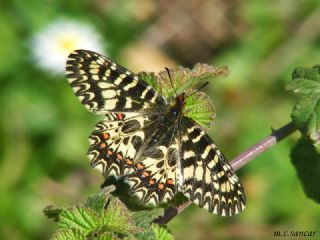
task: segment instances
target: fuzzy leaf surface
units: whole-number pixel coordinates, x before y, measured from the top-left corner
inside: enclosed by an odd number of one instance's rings
[[[291,91],[299,96],[299,100],[294,107],[291,115],[292,119],[303,135],[312,140],[314,145],[318,148],[320,147],[320,85],[320,65],[317,65],[311,68],[296,68],[293,73],[292,76],[293,79],[286,86],[287,90]]]
[[[294,147],[291,152],[291,161],[295,168],[302,185],[305,193],[308,197],[312,199],[318,203],[320,203],[320,190],[319,186],[320,180],[320,154],[317,152],[315,147],[310,143],[310,140],[303,138],[301,138]]]

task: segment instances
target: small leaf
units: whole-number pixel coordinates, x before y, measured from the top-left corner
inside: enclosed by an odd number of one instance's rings
[[[61,229],[56,232],[52,237],[51,240],[87,240],[85,234],[81,231],[77,229],[71,228],[69,229]]]
[[[286,89],[300,95],[304,95],[319,94],[320,92],[320,81],[317,81],[300,78],[301,79],[296,79],[288,84],[287,83]]]
[[[96,240],[116,240],[127,239],[125,238],[121,238],[111,233],[107,232],[104,233],[93,239]]]
[[[73,228],[78,229],[85,232],[87,234],[97,227],[98,225],[98,218],[95,212],[94,211],[83,206],[75,206],[75,207],[63,209],[59,217],[60,218],[59,227],[60,228],[64,229],[65,228]]]
[[[180,206],[188,202],[189,200],[188,198],[184,196],[181,192],[179,192],[173,197],[172,202],[172,204],[175,206]]]
[[[104,232],[97,230],[99,231],[94,231],[86,235],[86,239],[89,240],[116,240],[127,239],[123,236],[119,236],[118,234],[112,232],[106,231],[102,231]]]
[[[98,194],[91,196],[88,198],[86,203],[85,206],[91,209],[97,213],[104,211],[106,204],[108,201],[111,196],[112,198],[111,191],[112,193],[115,189],[115,186],[113,185],[109,185],[111,186],[104,187]]]
[[[292,119],[303,135],[312,140],[315,146],[320,147],[320,138],[318,137],[320,134],[320,64],[311,68],[296,68],[292,74],[293,80],[289,82],[286,87],[288,91],[292,91],[300,97],[299,101],[294,107],[291,115]]]
[[[186,92],[186,96],[187,95],[195,90],[195,86],[205,82],[205,81],[209,81],[217,77],[224,76],[228,75],[228,69],[226,66],[220,67],[216,67],[210,66],[206,64],[202,64],[198,63],[191,69],[181,67],[171,70],[170,71],[171,78],[173,86],[178,93]],[[160,87],[160,93],[169,98],[174,95],[174,91],[173,91],[167,71],[162,71],[158,73],[158,83]]]
[[[202,92],[198,92],[188,98],[188,103],[186,106],[185,110],[186,116],[191,118],[193,119],[199,124],[204,127],[209,128],[213,122],[213,121],[215,117],[215,109],[213,104],[211,100],[207,95]]]
[[[98,239],[102,240],[113,239],[134,239],[133,234],[138,233],[144,230],[134,225],[135,223],[133,220],[132,213],[119,199],[114,197],[111,193],[116,188],[113,186],[108,186],[103,189],[96,195],[89,197],[85,205],[79,205],[69,208],[57,209],[51,206],[46,208],[44,212],[48,216],[57,220],[58,220],[59,231],[55,235],[55,239],[65,239],[62,237],[66,236],[71,238],[74,234],[79,234],[86,237],[85,239]]]
[[[158,91],[160,91],[159,85],[157,81],[157,75],[156,77],[155,73],[151,72],[142,72],[138,73],[138,78],[139,80],[143,80],[144,81],[150,85],[155,89]]]
[[[295,168],[302,185],[305,193],[308,197],[312,199],[318,203],[320,203],[320,190],[319,186],[320,178],[320,156],[318,152],[317,152],[315,148],[309,140],[301,138],[294,147],[291,152],[291,160]]]
[[[155,233],[155,239],[158,240],[173,240],[174,238],[173,236],[166,227],[157,225],[158,224],[153,224],[152,226]]]
[[[161,215],[165,214],[163,208],[159,208],[155,207],[155,208],[148,210],[137,211],[133,213],[133,219],[137,226],[139,226],[143,227],[146,225],[151,225],[152,221]]]
[[[315,66],[311,68],[301,67],[295,69],[292,75],[292,81],[288,82],[286,89],[295,93],[299,95],[304,95],[319,94],[320,92],[320,64]]]
[[[136,233],[134,236],[138,239],[140,240],[144,240],[155,239],[155,233],[152,227],[152,224],[153,220],[164,214],[164,210],[161,208],[154,208],[154,209],[138,211],[133,213],[133,219],[135,223],[135,225],[143,229],[143,232]]]
[[[316,65],[311,68],[303,67],[299,67],[295,68],[293,73],[292,75],[292,79],[297,79],[301,78],[314,80],[316,81],[320,81],[320,65]]]
[[[53,206],[47,206],[43,211],[45,215],[49,218],[51,218],[55,221],[58,221],[59,220],[59,216],[62,210],[63,209],[57,208],[56,208]]]
[[[132,219],[132,215],[131,213],[121,201],[116,198],[112,198],[108,204],[106,210],[102,213],[100,223],[101,227],[102,226],[101,230],[104,231],[108,231],[124,235],[131,235],[142,230],[135,226]]]
[[[316,133],[320,131],[320,96],[314,95],[300,100],[294,107],[292,113],[292,118],[294,122],[303,134],[309,137],[310,137],[311,134]]]
[[[189,72],[184,84],[183,89],[194,88],[195,85],[204,82],[209,81],[218,77],[223,77],[227,76],[229,72],[227,66],[218,67],[214,67],[206,64],[197,63],[191,71]]]

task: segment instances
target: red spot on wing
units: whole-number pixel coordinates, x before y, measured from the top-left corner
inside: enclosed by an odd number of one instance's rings
[[[173,179],[168,179],[167,182],[168,185],[173,185],[174,183]]]
[[[101,143],[100,146],[101,148],[105,148],[107,146],[106,143]]]
[[[110,157],[113,153],[111,149],[108,149],[107,152],[107,153]]]
[[[146,171],[145,171],[142,173],[144,177],[146,177],[150,176],[150,173]]]
[[[163,183],[159,183],[158,188],[161,190],[165,189],[164,188],[164,184]]]
[[[117,157],[120,161],[121,160],[123,159],[122,155],[119,153],[118,152]]]
[[[123,114],[119,113],[117,113],[117,116],[119,120],[123,120]]]
[[[133,161],[127,158],[126,161],[126,162],[128,165],[132,165],[133,162],[131,162]]]
[[[139,169],[143,169],[144,167],[144,165],[139,163],[137,165],[138,170]]]
[[[155,183],[156,182],[152,179],[150,179],[149,182],[150,185],[154,185]]]
[[[108,139],[110,137],[109,133],[105,132],[104,134],[103,132],[103,137],[104,139]]]

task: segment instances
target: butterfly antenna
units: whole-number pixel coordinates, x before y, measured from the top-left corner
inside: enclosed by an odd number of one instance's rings
[[[173,89],[176,96],[178,95],[176,91],[172,82],[172,80],[170,72],[168,68],[166,66],[165,68],[167,72],[169,77],[170,83]]]
[[[209,82],[205,82],[202,86],[192,93],[185,98],[187,98],[195,94],[205,87],[208,83],[209,85]]]

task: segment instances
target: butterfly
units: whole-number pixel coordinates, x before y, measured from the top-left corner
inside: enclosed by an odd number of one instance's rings
[[[96,124],[95,129],[89,137],[90,145],[88,154],[92,167],[99,169],[105,177],[112,176],[124,179],[129,184],[131,193],[136,196],[144,203],[156,204],[169,201],[179,192],[183,193],[188,199],[202,208],[221,216],[231,216],[239,213],[244,209],[246,200],[243,188],[235,173],[222,153],[207,134],[197,122],[185,114],[185,107],[189,97],[183,92],[168,98],[160,94],[157,90],[130,71],[98,53],[86,50],[76,50],[69,55],[66,66],[66,76],[70,85],[81,102],[90,112],[105,115],[104,119]]]

